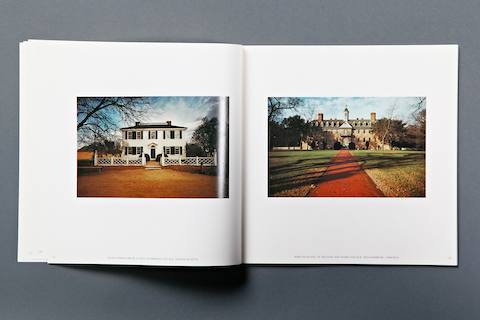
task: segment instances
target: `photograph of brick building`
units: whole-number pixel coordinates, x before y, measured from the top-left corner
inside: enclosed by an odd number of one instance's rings
[[[268,115],[268,197],[425,197],[426,101],[426,97],[269,97],[267,107]]]
[[[373,126],[376,122],[376,112],[370,112],[370,118],[360,118],[350,119],[348,107],[347,105],[344,110],[344,119],[324,119],[324,113],[318,113],[317,118],[311,122],[311,126],[315,127],[325,133],[325,138],[323,142],[322,149],[339,147],[343,147],[351,149],[359,149],[366,150],[376,146],[376,137],[373,131]],[[308,149],[304,141],[303,146]]]

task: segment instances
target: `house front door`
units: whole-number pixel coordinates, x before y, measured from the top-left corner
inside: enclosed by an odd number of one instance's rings
[[[152,160],[155,160],[156,156],[156,152],[155,148],[151,148],[151,155],[150,155]]]

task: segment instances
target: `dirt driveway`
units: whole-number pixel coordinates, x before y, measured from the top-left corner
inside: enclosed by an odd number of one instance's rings
[[[178,171],[170,169],[148,170],[144,168],[138,168],[104,167],[100,173],[93,173],[77,175],[77,197],[106,197],[149,198],[213,198],[217,197],[217,177]]]

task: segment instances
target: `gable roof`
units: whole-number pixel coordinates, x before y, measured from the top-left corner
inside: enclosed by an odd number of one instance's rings
[[[171,122],[153,123],[146,123],[136,122],[134,126],[127,127],[121,128],[121,130],[128,129],[153,129],[168,128],[187,129],[186,127],[173,125],[172,126]]]
[[[350,129],[353,127],[346,121],[342,122],[344,123],[338,128],[348,129]]]

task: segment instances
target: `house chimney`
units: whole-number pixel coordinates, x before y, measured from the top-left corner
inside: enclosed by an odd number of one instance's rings
[[[167,125],[170,126],[171,126],[171,121],[166,121]]]
[[[374,122],[376,122],[376,113],[375,112],[371,112],[371,120],[372,124]]]
[[[317,121],[320,122],[324,121],[323,120],[323,113],[318,113],[317,117]]]
[[[136,123],[135,121],[135,126],[139,126],[140,124],[140,122],[138,120]]]

